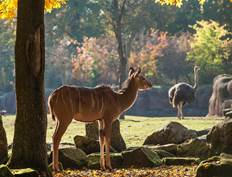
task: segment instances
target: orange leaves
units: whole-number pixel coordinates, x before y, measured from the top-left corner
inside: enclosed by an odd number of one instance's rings
[[[59,8],[66,3],[66,0],[45,0],[45,10],[49,12],[51,12],[51,10],[55,8]]]
[[[0,19],[11,19],[15,17],[16,15],[17,10],[17,6],[18,0],[0,0]],[[49,12],[51,12],[51,10],[55,8],[59,8],[66,3],[66,0],[45,0],[45,10]]]
[[[195,176],[195,172],[196,166],[160,166],[162,167],[150,168],[143,168],[137,169],[133,168],[125,169],[116,169],[112,172],[107,171],[95,170],[83,169],[85,170],[68,170],[62,173],[56,174],[55,177],[85,177],[89,176],[98,177],[131,177],[129,176],[138,177],[165,177],[190,177]]]

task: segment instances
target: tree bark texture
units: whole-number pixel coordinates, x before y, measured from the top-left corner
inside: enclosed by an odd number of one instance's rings
[[[16,79],[16,96],[17,106],[15,128],[13,143],[12,157],[9,162],[9,166],[12,168],[32,168],[39,171],[44,176],[49,176],[47,159],[46,138],[47,119],[46,114],[44,91],[44,77],[45,55],[44,32],[44,0],[18,0],[17,27],[16,34],[15,57]]]

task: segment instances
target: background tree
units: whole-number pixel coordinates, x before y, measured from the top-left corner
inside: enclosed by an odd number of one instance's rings
[[[193,41],[191,44],[191,49],[188,54],[188,59],[195,62],[197,64],[202,68],[202,73],[204,73],[200,77],[205,84],[208,80],[212,80],[215,76],[221,73],[231,73],[231,58],[230,58],[232,51],[232,40],[227,37],[232,33],[225,29],[225,26],[220,26],[218,22],[212,21],[198,21],[197,24],[192,27],[196,32],[193,37]]]

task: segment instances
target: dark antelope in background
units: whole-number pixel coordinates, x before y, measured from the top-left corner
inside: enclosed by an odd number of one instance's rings
[[[56,127],[53,137],[53,171],[59,171],[58,160],[58,149],[61,139],[72,119],[83,122],[92,122],[98,120],[99,124],[100,154],[101,154],[100,161],[100,165],[103,170],[107,169],[112,169],[110,159],[110,146],[111,132],[112,122],[118,118],[120,114],[130,108],[133,104],[137,98],[138,90],[143,90],[148,89],[152,87],[151,83],[146,80],[141,74],[141,69],[135,70],[132,68],[129,69],[128,79],[124,82],[125,86],[118,92],[113,91],[110,87],[104,86],[97,87],[93,88],[77,87],[73,86],[63,86],[57,89],[50,95],[48,100],[48,104],[52,118],[57,120]],[[104,147],[105,145],[106,157],[106,161],[104,155]]]
[[[191,85],[187,83],[183,82],[176,84],[170,88],[168,94],[170,103],[172,104],[173,108],[177,108],[177,116],[179,119],[183,119],[184,118],[183,113],[183,107],[186,103],[190,103],[194,101],[195,99],[195,93],[198,86],[198,75],[200,68],[197,66],[195,66],[194,69],[194,86]]]

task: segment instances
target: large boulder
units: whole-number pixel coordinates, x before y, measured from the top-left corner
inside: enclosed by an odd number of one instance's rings
[[[93,139],[86,136],[75,135],[74,140],[76,148],[80,148],[81,149],[87,154],[96,153],[94,152],[99,152],[100,150],[100,145],[98,140]],[[111,145],[110,150],[112,152],[117,152]]]
[[[112,131],[111,142],[111,146],[118,152],[120,152],[126,149],[126,145],[124,140],[120,132],[120,122],[118,119],[114,121],[112,125]],[[97,122],[93,122],[95,123],[86,124],[86,136],[93,139],[97,140],[99,139],[98,124]]]
[[[3,126],[2,117],[0,114],[0,164],[5,163],[7,161],[8,157],[8,152],[7,139],[5,130]]]
[[[219,75],[214,78],[213,87],[213,91],[209,101],[209,105],[208,116],[222,116],[223,114],[223,107],[225,104],[223,105],[224,101],[228,99],[231,99],[232,95],[232,75],[222,74],[223,75]]]
[[[197,137],[197,133],[195,130],[191,130],[185,127],[179,123],[177,122],[170,122],[170,123],[160,130],[155,132],[149,136],[145,139],[144,145],[152,144],[153,145],[158,145],[156,144],[162,145],[171,143],[178,144],[183,143],[185,140]]]
[[[167,157],[163,159],[163,163],[166,165],[187,165],[198,164],[200,163],[200,159],[199,158],[187,157]]]
[[[10,170],[6,165],[0,165],[0,177],[14,177],[14,176]]]
[[[211,157],[211,158],[201,162],[197,169],[197,172],[196,177],[231,177],[232,175],[232,155],[224,154],[219,155],[221,156],[217,156]]]
[[[172,153],[170,152],[172,152],[176,153],[177,151],[177,145],[172,144],[174,145],[173,147],[170,143],[170,146],[163,145],[159,146],[155,145],[157,146],[151,145],[145,145],[142,147],[147,148],[158,154],[160,158],[168,157],[172,157],[176,156]]]
[[[205,159],[209,156],[210,152],[210,150],[209,146],[206,142],[205,140],[199,139],[195,138],[197,139],[192,139],[188,140],[185,142],[179,145],[178,144],[177,152],[177,156],[190,157],[198,157],[204,159]]]
[[[99,141],[96,140],[88,137],[86,136],[82,136],[76,135],[74,138],[74,140],[76,147],[82,149],[86,154],[90,154],[95,152],[99,152],[100,150],[100,148]]]
[[[229,121],[225,121],[218,124],[213,127],[207,136],[207,142],[211,144],[211,153],[217,155],[223,152],[226,153],[232,154],[232,120],[227,120]]]
[[[163,150],[175,155],[177,154],[177,149],[178,145],[174,144],[166,144],[164,145],[144,145],[143,147],[149,148],[153,150],[154,151],[159,150]]]
[[[63,168],[80,168],[86,165],[87,161],[87,157],[85,153],[85,152],[80,149],[72,148],[62,148],[64,149],[59,149],[59,160],[63,166]],[[49,162],[53,161],[52,160],[52,153],[51,153],[49,158]]]
[[[87,156],[87,167],[91,169],[99,169],[100,167],[100,153],[92,153]],[[118,168],[122,167],[123,158],[121,154],[122,153],[111,153],[110,155],[111,159],[111,163],[113,168]]]
[[[158,154],[150,149],[148,148],[141,147],[139,148],[128,151],[124,151],[122,152],[123,160],[123,167],[132,167],[130,166],[137,167],[152,167],[159,166],[163,163],[162,162]]]

